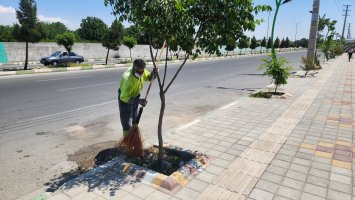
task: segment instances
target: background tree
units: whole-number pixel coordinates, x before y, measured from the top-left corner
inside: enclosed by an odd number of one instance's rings
[[[130,54],[130,58],[132,62],[131,48],[132,49],[136,44],[137,46],[137,42],[136,38],[135,38],[132,36],[124,36],[123,39],[123,44],[127,47],[129,48]]]
[[[71,31],[66,27],[66,25],[60,22],[49,23],[45,22],[39,22],[39,26],[40,25],[42,29],[44,34],[43,37],[42,41],[55,41],[56,36],[63,33]]]
[[[125,35],[132,36],[137,39],[137,44],[143,44],[147,45],[149,44],[149,40],[148,35],[142,28],[136,25],[133,25],[125,29]]]
[[[274,42],[274,48],[280,48],[280,39],[277,37]]]
[[[77,30],[80,37],[82,39],[93,42],[101,42],[102,37],[106,32],[108,28],[106,24],[100,19],[95,17],[87,17],[87,18],[81,20],[80,28]]]
[[[273,41],[272,41],[271,37],[270,37],[267,42],[267,46],[266,49],[268,53],[268,49],[272,48]]]
[[[251,51],[252,53],[254,49],[255,51],[256,54],[256,50],[255,50],[257,46],[257,41],[254,35],[251,40],[249,48],[251,49]]]
[[[16,41],[15,37],[13,35],[13,28],[12,26],[4,25],[0,25],[0,42],[12,42]]]
[[[234,49],[235,49],[237,45],[235,40],[233,39],[228,39],[227,42],[225,49],[227,51],[226,56],[228,56],[228,54],[230,51],[234,51]]]
[[[260,47],[261,45],[260,52],[261,54],[262,52],[262,47],[265,47],[266,49],[267,43],[266,38],[264,37],[261,42]]]
[[[57,35],[56,40],[58,45],[63,45],[64,47],[67,51],[69,56],[73,46],[75,42],[75,34],[71,32],[65,32],[65,33]],[[69,64],[70,67],[70,60],[69,58],[67,63]]]
[[[193,1],[185,0],[168,0],[164,1],[158,0],[152,0],[147,3],[145,0],[105,0],[106,5],[109,4],[114,8],[113,13],[120,16],[120,20],[127,20],[143,28],[149,34],[149,42],[151,57],[153,61],[153,66],[156,67],[152,47],[154,38],[166,42],[166,54],[164,76],[157,75],[161,104],[158,127],[159,150],[158,157],[158,163],[161,167],[163,152],[162,123],[164,115],[166,94],[169,89],[184,66],[187,60],[191,56],[196,57],[200,52],[193,47],[201,48],[207,53],[220,54],[219,48],[224,44],[227,38],[232,38],[236,41],[242,36],[244,31],[255,29],[256,22],[252,13],[270,8],[266,6],[261,6],[253,7],[252,1],[246,0],[213,1],[197,0]],[[170,81],[166,82],[167,61],[169,49],[175,51],[180,50],[185,52],[184,60]]]
[[[109,51],[111,50],[118,51],[121,44],[122,44],[122,40],[124,32],[124,28],[121,22],[117,20],[115,20],[110,27],[103,36],[102,39],[102,46],[107,48],[107,53],[105,62],[106,66],[108,62]]]
[[[240,56],[241,54],[243,49],[245,49],[249,47],[249,38],[245,36],[242,36],[239,40],[238,45],[239,50],[240,48]]]
[[[19,41],[25,42],[26,44],[26,50],[24,70],[27,70],[28,66],[28,43],[36,43],[40,41],[42,37],[42,32],[41,28],[38,23],[36,2],[33,0],[20,0],[19,7],[18,11],[17,9],[16,11],[16,15],[18,20],[20,24],[15,24],[13,30],[14,37]]]
[[[286,37],[285,43],[285,47],[283,48],[287,48],[291,47],[290,41],[288,37]]]
[[[280,48],[284,49],[285,47],[285,40],[284,37],[281,41],[280,46]]]

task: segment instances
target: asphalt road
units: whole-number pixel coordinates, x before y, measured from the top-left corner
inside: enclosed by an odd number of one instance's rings
[[[117,141],[122,135],[119,119],[117,101],[117,92],[121,75],[127,69],[105,69],[97,70],[4,77],[0,77],[0,177],[0,195],[6,199],[15,199],[37,190],[41,192],[48,183],[52,184],[61,179],[61,174],[75,169],[76,164],[70,160],[68,156],[108,141]],[[164,130],[189,122],[198,116],[236,100],[242,96],[248,95],[251,91],[263,88],[270,83],[270,79],[256,69],[261,63],[261,56],[233,58],[220,60],[197,62],[188,62],[175,82],[167,93],[167,104],[164,122]],[[156,137],[156,133],[160,104],[157,84],[155,83],[142,117],[140,126],[145,139]],[[300,57],[306,54],[306,51],[282,54],[296,69],[300,64]],[[169,81],[179,65],[174,64],[168,67],[167,76]],[[160,70],[161,76],[165,70]],[[141,93],[145,95],[145,90]]]

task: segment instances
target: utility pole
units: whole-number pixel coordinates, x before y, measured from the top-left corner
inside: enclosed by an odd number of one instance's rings
[[[269,11],[268,16],[268,20],[267,33],[267,38],[266,38],[268,41],[269,37],[269,20],[271,11]]]
[[[349,8],[351,5],[343,5],[347,8],[346,9],[342,11],[345,11],[345,14],[343,15],[344,17],[344,21],[342,33],[342,38],[340,39],[344,39],[344,34],[346,23],[347,17],[349,16],[348,12],[350,11]]]
[[[350,24],[349,22],[348,27],[347,39],[351,39],[352,38],[351,35],[351,22]]]
[[[308,47],[307,57],[314,57],[315,55],[316,46],[317,36],[318,27],[319,15],[320,0],[314,0],[313,3],[312,15],[311,22],[309,38]]]
[[[298,24],[302,22],[297,22],[296,25],[295,37],[294,41],[296,41],[297,36]]]

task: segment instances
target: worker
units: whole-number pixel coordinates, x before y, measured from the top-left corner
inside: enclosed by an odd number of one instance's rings
[[[351,47],[348,51],[348,58],[350,63],[350,61],[352,57],[353,52],[354,54],[354,49],[352,48]]]
[[[123,137],[128,136],[130,129],[135,121],[137,117],[138,113],[138,105],[146,106],[147,102],[146,100],[140,97],[140,93],[143,88],[144,82],[152,80],[156,78],[157,74],[157,70],[155,68],[150,74],[146,68],[146,64],[144,60],[140,59],[136,59],[133,63],[133,66],[125,71],[121,78],[120,85],[118,92],[118,99],[120,114],[120,118],[123,129]]]

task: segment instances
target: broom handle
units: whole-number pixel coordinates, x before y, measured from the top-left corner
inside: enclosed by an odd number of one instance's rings
[[[135,120],[136,122],[134,123],[138,125],[140,121],[140,120],[143,110],[143,108],[145,107],[141,106],[138,113],[137,119]],[[156,62],[156,66],[155,64],[156,68],[158,68],[158,64],[160,61],[160,59],[162,55],[163,50],[166,44],[166,41],[164,41],[162,48],[161,48],[157,63]],[[151,80],[149,85],[145,96],[145,100],[147,100],[148,96],[149,93],[152,85],[153,79]],[[154,65],[153,66],[154,68]]]

